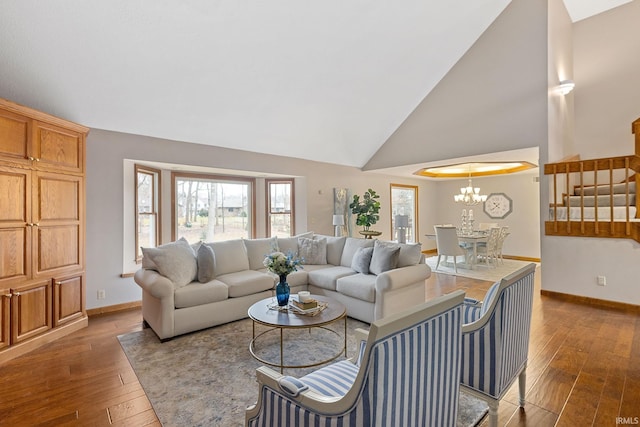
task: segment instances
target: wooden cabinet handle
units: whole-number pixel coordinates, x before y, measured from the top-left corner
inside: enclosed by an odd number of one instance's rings
[[[62,283],[61,281],[56,281],[55,284],[56,285],[60,286]]]
[[[13,297],[12,296],[12,294],[10,293],[6,294],[5,294],[2,296],[9,298]]]
[[[13,292],[13,296],[19,296],[22,294],[19,292]]]

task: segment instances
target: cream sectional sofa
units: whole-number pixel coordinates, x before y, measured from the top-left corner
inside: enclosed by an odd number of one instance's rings
[[[249,307],[257,301],[274,296],[273,289],[278,277],[267,271],[263,264],[265,256],[275,251],[296,254],[305,260],[303,268],[289,275],[287,280],[293,295],[301,290],[309,290],[312,294],[325,295],[345,304],[349,316],[368,323],[425,301],[424,281],[430,276],[431,270],[424,262],[420,244],[413,245],[354,238],[307,234],[284,238],[245,239],[190,245],[183,239],[155,248],[143,249],[143,267],[135,273],[134,280],[142,289],[142,309],[145,325],[150,326],[162,341],[186,333],[245,318]]]

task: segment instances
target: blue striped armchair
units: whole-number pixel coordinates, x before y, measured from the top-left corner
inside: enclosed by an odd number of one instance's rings
[[[462,363],[461,384],[464,390],[486,401],[489,405],[490,427],[497,427],[497,414],[499,402],[515,380],[519,377],[519,405],[524,408],[526,374],[534,284],[534,274],[536,265],[532,263],[497,282],[489,289],[483,302],[465,298],[464,309],[464,324],[462,330]]]
[[[319,369],[301,378],[283,376],[267,367],[257,368],[259,391],[257,403],[246,410],[246,424],[253,427],[300,426],[417,426],[455,426],[457,417],[459,388],[463,291],[456,292],[427,302],[403,312],[372,322],[369,332],[359,330],[361,347],[357,361],[343,360]]]

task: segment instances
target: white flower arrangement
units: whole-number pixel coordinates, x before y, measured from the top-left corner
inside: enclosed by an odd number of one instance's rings
[[[279,276],[286,275],[298,270],[298,268],[303,268],[301,264],[303,262],[291,253],[285,254],[281,252],[273,252],[265,257],[263,264],[269,271]]]

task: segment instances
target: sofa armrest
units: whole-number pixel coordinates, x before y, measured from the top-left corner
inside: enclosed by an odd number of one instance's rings
[[[431,273],[431,270],[427,264],[418,264],[410,266],[398,268],[384,272],[377,276],[375,287],[376,289],[376,293],[381,293],[401,288],[426,279],[430,277]]]
[[[143,289],[153,296],[159,299],[165,298],[173,295],[174,291],[173,283],[167,278],[158,273],[157,271],[145,269],[140,269],[134,273],[134,281]]]

